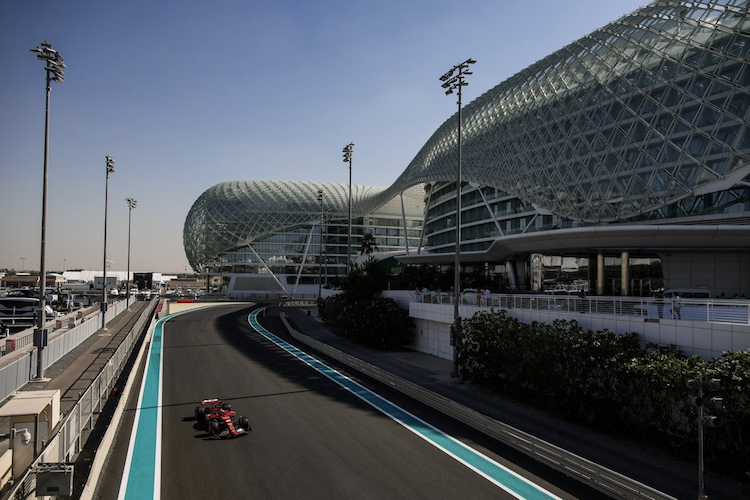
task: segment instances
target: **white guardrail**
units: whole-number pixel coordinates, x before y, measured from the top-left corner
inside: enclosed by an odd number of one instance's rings
[[[5,499],[29,498],[29,493],[36,489],[36,476],[35,471],[40,464],[60,464],[70,462],[76,454],[80,452],[85,443],[84,434],[92,429],[95,424],[95,416],[99,413],[111,394],[112,389],[148,321],[150,320],[159,300],[153,299],[112,356],[89,387],[81,396],[76,404],[64,417],[40,453],[21,478],[16,478],[13,486]]]
[[[290,334],[296,339],[350,367],[387,385],[525,454],[530,457],[615,498],[630,500],[676,500],[675,498],[533,436],[422,387],[399,377],[301,333],[292,328],[283,313],[281,318]]]

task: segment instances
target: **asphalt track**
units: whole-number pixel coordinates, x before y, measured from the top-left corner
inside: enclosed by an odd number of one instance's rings
[[[157,484],[151,498],[177,499],[210,497],[295,499],[418,498],[516,498],[470,466],[447,453],[344,388],[251,328],[248,323],[249,307],[219,306],[175,316],[165,323],[161,340],[162,366],[158,369],[163,391],[127,403],[128,422],[144,425],[154,418],[163,424],[154,431],[159,443],[144,462],[141,456],[131,458],[137,468],[120,476],[116,470],[124,464],[128,432],[121,432],[98,496],[113,499],[119,483]],[[238,413],[249,417],[253,433],[233,440],[213,440],[197,427],[192,415],[197,401],[214,396],[231,403]],[[515,468],[492,443],[482,443],[482,437],[408,400],[404,411],[417,416],[427,424],[442,428],[478,450],[492,462]],[[562,489],[549,483],[533,473],[520,471],[552,492],[546,496],[525,498],[601,498],[590,490],[570,492],[581,487],[562,478]],[[281,338],[285,334],[277,318],[260,321]],[[157,478],[149,477],[147,469],[154,466]],[[125,498],[149,498],[141,492]],[[145,362],[147,378],[150,370],[151,359]],[[159,343],[155,333],[151,349]]]

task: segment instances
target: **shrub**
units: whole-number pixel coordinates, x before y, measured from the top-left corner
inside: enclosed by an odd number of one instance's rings
[[[555,320],[552,325],[541,323],[524,324],[502,311],[479,312],[471,318],[457,321],[450,330],[458,337],[456,352],[462,378],[491,387],[506,395],[531,401],[547,410],[552,410],[571,420],[595,424],[610,431],[619,432],[635,429],[646,439],[666,443],[676,450],[687,444],[692,447],[697,440],[697,412],[689,403],[690,396],[685,385],[688,380],[700,376],[705,380],[715,377],[723,380],[724,409],[713,411],[722,418],[724,425],[704,433],[711,446],[706,460],[723,461],[727,468],[740,466],[745,471],[750,470],[750,351],[726,353],[721,358],[707,362],[696,356],[688,357],[673,346],[640,345],[638,334],[618,335],[606,330],[600,331],[584,330],[577,321]]]
[[[357,342],[379,349],[393,349],[410,343],[413,335],[413,320],[409,316],[408,312],[397,305],[391,298],[379,298],[356,302],[347,306],[343,315],[344,320],[342,325],[346,336]]]
[[[411,343],[414,325],[407,311],[399,307],[392,299],[379,297],[387,278],[387,274],[374,258],[370,258],[361,265],[354,264],[351,271],[342,281],[342,293],[318,301],[319,314],[323,320],[341,334],[357,342],[379,349],[391,349]]]

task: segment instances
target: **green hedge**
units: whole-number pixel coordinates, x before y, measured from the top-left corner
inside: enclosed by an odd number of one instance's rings
[[[689,357],[672,346],[641,345],[637,334],[617,335],[609,331],[584,330],[577,321],[556,320],[551,324],[539,323],[525,324],[501,311],[479,312],[453,325],[452,330],[459,338],[457,353],[461,378],[491,387],[503,394],[529,402],[577,422],[582,422],[610,432],[636,434],[652,443],[657,442],[671,446],[675,450],[694,450],[697,442],[697,410],[690,405],[686,381],[700,376],[704,379],[721,378],[724,385],[720,395],[724,398],[724,410],[710,410],[722,418],[722,427],[706,429],[706,460],[728,464],[740,473],[750,470],[750,351],[726,353],[720,358],[707,362],[696,356]]]
[[[323,320],[342,335],[356,342],[379,349],[396,349],[411,343],[413,332],[413,320],[409,316],[408,312],[397,305],[395,301],[389,298],[379,297],[354,301],[348,301],[342,293],[325,299],[318,302],[319,312]]]

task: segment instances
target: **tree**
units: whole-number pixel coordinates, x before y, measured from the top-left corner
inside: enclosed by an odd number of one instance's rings
[[[351,271],[341,279],[342,292],[318,301],[319,313],[325,322],[350,339],[379,349],[393,349],[410,343],[413,335],[414,324],[407,311],[399,307],[393,299],[380,297],[381,292],[387,284],[388,271],[371,255],[366,261],[360,264],[353,263]]]
[[[373,254],[372,253],[380,251],[375,238],[371,232],[364,234],[360,244],[361,250],[360,255],[365,255],[369,256]]]
[[[366,261],[360,264],[353,263],[351,271],[341,279],[341,288],[345,293],[347,302],[353,303],[362,300],[372,300],[378,297],[383,289],[387,286],[387,272],[381,267],[376,259],[370,256]]]

